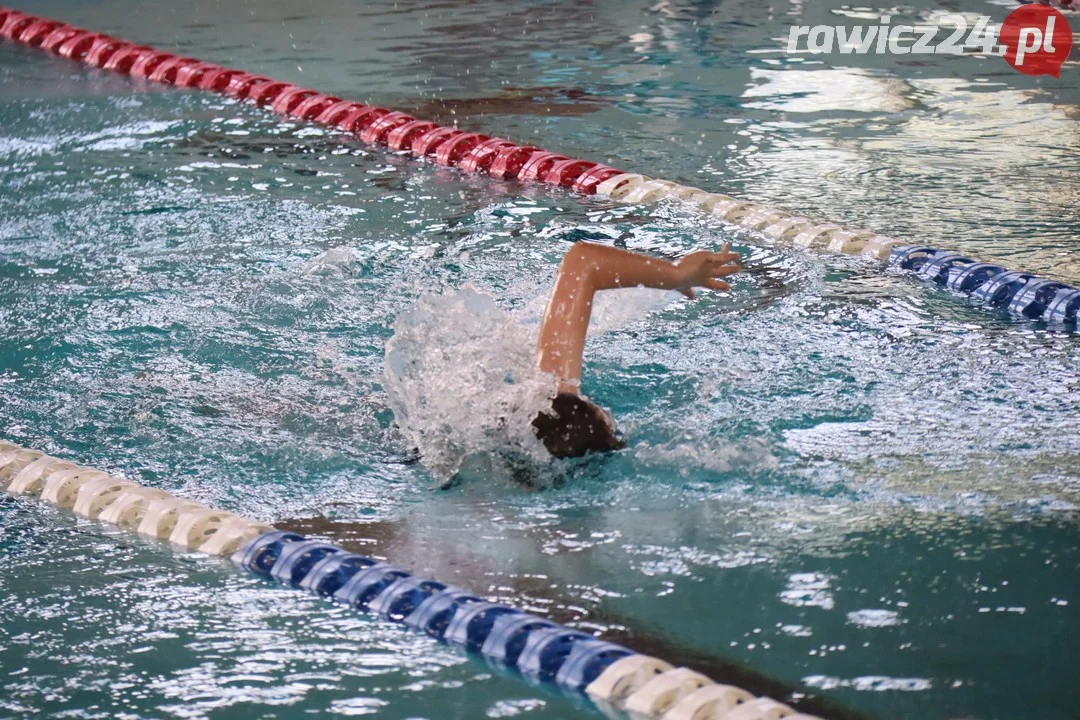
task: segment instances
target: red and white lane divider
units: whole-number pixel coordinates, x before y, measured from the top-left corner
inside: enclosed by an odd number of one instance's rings
[[[0,37],[89,65],[160,83],[214,92],[269,108],[277,113],[350,133],[369,145],[380,145],[472,173],[486,173],[497,178],[539,182],[563,187],[582,194],[597,194],[626,203],[653,203],[667,199],[684,201],[719,219],[763,234],[775,241],[827,252],[859,254],[885,260],[893,247],[904,244],[899,240],[863,230],[848,230],[776,208],[621,170],[591,161],[571,158],[530,145],[520,145],[506,139],[446,127],[399,112],[347,100],[266,77],[162,51],[10,9],[0,8]]]

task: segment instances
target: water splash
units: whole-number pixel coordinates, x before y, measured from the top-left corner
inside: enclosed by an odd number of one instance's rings
[[[400,315],[394,323],[394,335],[387,345],[384,372],[387,395],[396,421],[407,440],[417,448],[426,467],[443,478],[453,477],[471,456],[475,456],[544,460],[550,457],[530,426],[537,414],[549,407],[557,389],[555,377],[536,368],[534,335],[491,298],[470,285],[441,295],[430,293],[422,295],[410,310]]]
[[[350,272],[358,262],[358,255],[352,248],[345,246],[339,246],[325,250],[307,264],[303,270],[304,275],[317,275]]]
[[[540,412],[549,408],[556,391],[555,377],[536,368],[535,351],[537,329],[547,298],[540,295],[514,311],[505,310],[490,296],[470,285],[441,295],[425,293],[409,311],[399,316],[386,351],[385,369],[386,391],[398,426],[431,471],[446,479],[456,474],[510,476],[530,484],[546,484],[544,477],[551,475],[539,466],[552,458],[535,436],[531,423]],[[630,288],[597,294],[588,336],[619,330],[668,305],[679,293],[640,288]]]

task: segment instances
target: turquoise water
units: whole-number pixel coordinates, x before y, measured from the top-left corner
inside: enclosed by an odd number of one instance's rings
[[[211,96],[143,86],[0,44],[0,425],[3,436],[217,506],[306,530],[727,679],[766,684],[740,667],[832,704],[838,717],[1010,720],[1072,717],[1080,635],[1076,507],[1080,499],[1080,341],[1074,336],[999,317],[858,260],[789,252],[670,207],[624,207],[420,165]],[[23,9],[341,94],[453,120],[464,126],[982,256],[1078,283],[1076,175],[1080,158],[1077,63],[1067,65],[1060,80],[1025,78],[993,58],[791,58],[776,50],[791,24],[840,23],[888,11],[898,23],[932,18],[930,2],[895,8],[789,3],[304,3],[146,5],[115,0],[102,3],[41,2]],[[372,714],[388,718],[569,717],[592,712],[424,639],[188,555],[18,500],[0,506],[0,716],[255,718]],[[729,241],[748,256],[733,293],[655,309],[590,341],[585,389],[619,418],[630,448],[614,456],[556,468],[563,486],[532,493],[502,479],[474,478],[446,492],[395,431],[381,376],[392,321],[426,291],[475,284],[512,309],[541,303],[568,242],[586,237],[666,255]],[[961,0],[955,8],[1002,18],[1010,5]]]

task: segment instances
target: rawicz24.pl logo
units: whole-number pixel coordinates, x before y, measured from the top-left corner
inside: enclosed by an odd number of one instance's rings
[[[876,26],[795,26],[790,29],[787,48],[788,53],[808,52],[812,54],[946,54],[961,55],[971,53],[1002,56],[1017,71],[1031,75],[1049,74],[1059,78],[1061,66],[1071,51],[1073,34],[1066,18],[1054,8],[1043,5],[1024,5],[1013,11],[1001,25],[994,25],[988,16],[979,17],[970,30],[967,17],[960,15],[943,15],[937,25],[892,25],[890,17],[884,15]],[[940,42],[938,35],[944,26],[953,30]]]

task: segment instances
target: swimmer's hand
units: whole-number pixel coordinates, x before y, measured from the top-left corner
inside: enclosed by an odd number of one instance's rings
[[[680,279],[677,289],[690,299],[696,298],[693,287],[702,287],[714,290],[725,291],[730,289],[730,285],[718,279],[732,275],[741,270],[739,253],[729,251],[729,246],[726,242],[719,252],[701,251],[692,252],[676,262],[675,267]]]
[[[719,252],[693,252],[674,262],[614,247],[579,241],[573,244],[564,256],[553,293],[540,328],[538,343],[538,367],[559,379],[561,392],[579,393],[584,348],[595,292],[616,288],[641,287],[679,291],[690,298],[696,297],[692,288],[703,287],[714,290],[729,290],[728,284],[719,279],[740,271],[739,255],[730,251],[726,243]]]

